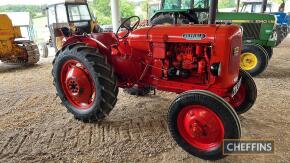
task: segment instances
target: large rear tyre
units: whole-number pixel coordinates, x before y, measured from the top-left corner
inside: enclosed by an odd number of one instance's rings
[[[266,68],[268,66],[268,62],[269,58],[267,52],[263,47],[256,45],[244,45],[243,48],[242,53],[240,57],[240,67],[247,72],[252,76],[256,76],[263,72]]]
[[[272,59],[273,52],[273,48],[269,46],[263,46],[263,47],[266,51],[268,55],[270,61],[271,57]]]
[[[231,99],[229,103],[230,103],[237,113],[238,114],[242,114],[248,111],[254,104],[256,100],[257,96],[257,88],[255,83],[251,76],[246,72],[244,70],[240,69],[240,77],[242,77],[242,82],[240,87],[238,91],[235,96]]]
[[[172,16],[168,15],[161,15],[157,17],[151,21],[151,25],[159,25],[170,24],[174,24],[174,18]]]
[[[200,158],[208,160],[215,160],[223,158],[222,148],[222,144],[224,139],[239,139],[241,135],[241,128],[239,119],[237,115],[234,110],[228,103],[218,96],[210,92],[206,91],[187,91],[176,98],[171,105],[169,109],[168,120],[168,124],[169,130],[173,138],[179,146],[189,153]]]
[[[98,52],[97,49],[80,44],[72,44],[61,49],[58,53],[53,65],[53,73],[54,83],[58,95],[62,101],[63,105],[78,119],[87,122],[98,120],[100,120],[106,117],[114,107],[117,101],[118,90],[116,77],[112,68],[107,61],[106,57]]]

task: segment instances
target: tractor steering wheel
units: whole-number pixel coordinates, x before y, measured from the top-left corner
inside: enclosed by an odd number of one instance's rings
[[[140,18],[137,16],[132,16],[123,21],[121,25],[119,27],[116,33],[117,38],[119,39],[123,39],[127,37],[131,31],[135,30],[139,25],[140,23]],[[126,33],[122,36],[119,37],[118,33],[119,33],[122,28],[125,28],[126,29]],[[137,21],[131,26],[132,25],[128,25],[126,24],[131,22],[129,21],[134,18],[137,18]]]

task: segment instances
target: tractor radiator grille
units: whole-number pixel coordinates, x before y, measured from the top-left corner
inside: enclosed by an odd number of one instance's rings
[[[259,39],[260,31],[261,27],[261,23],[242,23],[241,25],[243,28],[243,39],[246,40],[255,39]]]

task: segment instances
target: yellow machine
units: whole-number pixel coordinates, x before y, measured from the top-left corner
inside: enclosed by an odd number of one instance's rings
[[[38,62],[39,60],[39,51],[37,45],[32,42],[32,41],[20,39],[22,38],[20,27],[13,27],[12,22],[6,14],[0,14],[0,59],[1,61],[6,63],[33,64]]]

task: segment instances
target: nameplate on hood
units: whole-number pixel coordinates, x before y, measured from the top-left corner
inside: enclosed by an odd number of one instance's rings
[[[201,40],[205,38],[207,36],[205,34],[201,33],[189,33],[187,34],[183,34],[182,37],[187,40]]]

